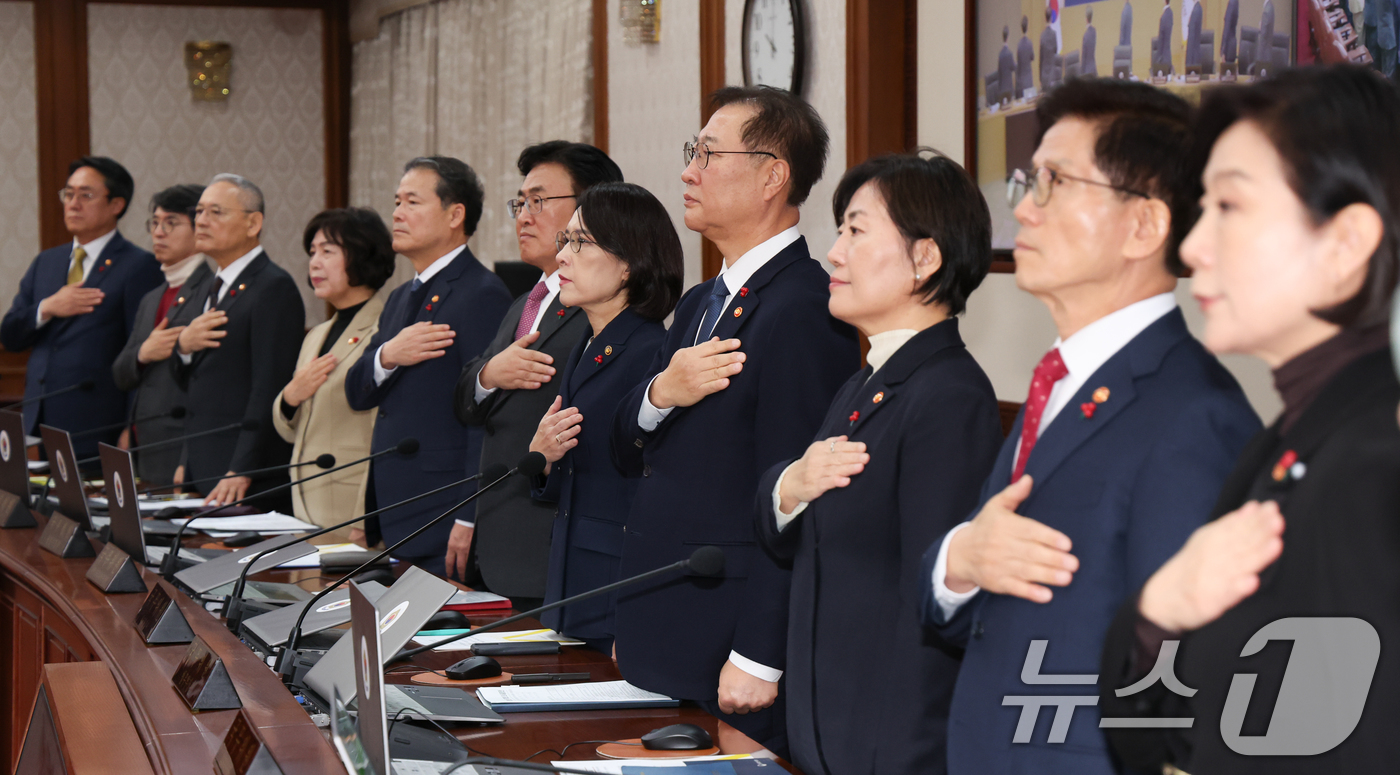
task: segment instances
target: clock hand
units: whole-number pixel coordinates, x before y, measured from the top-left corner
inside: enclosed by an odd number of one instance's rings
[[[765,35],[766,40],[768,41],[773,54],[776,55],[777,51],[776,46],[774,40],[772,36]]]

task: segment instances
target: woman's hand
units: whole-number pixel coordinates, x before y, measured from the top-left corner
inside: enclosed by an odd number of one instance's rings
[[[1139,611],[1148,620],[1168,631],[1185,632],[1204,627],[1256,591],[1260,583],[1259,574],[1279,557],[1283,548],[1284,519],[1276,503],[1250,501],[1241,508],[1196,529],[1182,549],[1157,570],[1144,586],[1139,603]]]
[[[852,477],[862,472],[870,459],[864,442],[851,442],[843,435],[812,443],[801,458],[790,466],[783,477],[780,495],[780,505],[783,513],[791,513],[800,503],[813,501],[829,490],[849,486]]]
[[[289,406],[296,407],[312,397],[317,390],[325,383],[339,361],[331,352],[311,360],[295,373],[292,379],[284,389],[282,395],[283,399]]]
[[[543,473],[548,474],[552,465],[563,457],[567,452],[578,444],[577,436],[581,431],[582,416],[576,407],[561,409],[562,397],[556,396],[549,409],[540,422],[529,448],[530,451],[538,452],[545,457],[547,464]]]

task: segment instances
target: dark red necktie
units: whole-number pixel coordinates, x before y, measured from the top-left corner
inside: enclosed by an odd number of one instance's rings
[[[549,293],[545,281],[540,281],[529,293],[515,333],[515,339],[517,340],[529,334],[532,328],[543,299]]]
[[[1030,455],[1037,441],[1039,426],[1052,390],[1055,384],[1069,373],[1057,348],[1048,352],[1041,360],[1035,369],[1026,404],[1019,451],[1017,455],[1011,479],[1013,483],[1021,478]]]

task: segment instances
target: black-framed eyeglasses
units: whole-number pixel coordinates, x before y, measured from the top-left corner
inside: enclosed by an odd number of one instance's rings
[[[234,212],[250,213],[250,210],[238,208],[225,209],[218,205],[212,205],[208,206],[200,205],[192,210],[192,215],[196,219],[202,216],[207,215],[212,218],[219,218],[226,214]]]
[[[545,196],[532,195],[521,199],[512,199],[507,202],[508,207],[513,218],[517,217],[522,209],[528,209],[529,212],[537,214],[542,212],[545,201],[577,197],[573,195]]]
[[[1028,192],[1032,194],[1034,204],[1040,208],[1047,205],[1052,195],[1055,183],[1059,180],[1068,180],[1108,188],[1123,193],[1148,199],[1152,198],[1148,193],[1070,175],[1042,166],[1030,170],[1018,169],[1013,171],[1007,182],[1007,202],[1013,209],[1021,202]]]
[[[761,155],[769,156],[775,160],[779,158],[774,153],[763,151],[721,151],[711,149],[708,144],[692,142],[685,142],[683,149],[683,156],[686,166],[690,165],[692,161],[698,159],[699,169],[706,169],[708,165],[710,156],[722,154]]]
[[[175,216],[170,216],[163,218],[150,217],[145,223],[148,233],[155,234],[158,229],[167,234],[172,233],[178,228],[183,225],[189,224],[191,220]]]
[[[572,252],[577,253],[581,251],[583,244],[597,244],[595,241],[584,238],[581,233],[577,233],[570,235],[562,231],[557,233],[555,242],[557,251],[562,251],[567,243],[572,249]]]

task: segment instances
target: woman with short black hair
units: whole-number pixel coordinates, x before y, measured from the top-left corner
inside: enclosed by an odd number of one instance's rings
[[[1192,289],[1207,320],[1203,342],[1212,352],[1251,354],[1270,365],[1285,408],[1278,420],[1250,441],[1222,489],[1214,516],[1122,606],[1106,640],[1099,686],[1102,714],[1109,741],[1129,769],[1210,773],[1314,773],[1394,771],[1400,756],[1400,648],[1400,430],[1395,422],[1400,390],[1391,356],[1388,326],[1400,262],[1400,100],[1394,85],[1357,66],[1288,70],[1266,81],[1206,93],[1196,127],[1201,216],[1182,245],[1181,256],[1193,270]],[[1187,728],[1156,723],[1156,719],[1193,719]]]
[[[946,772],[947,716],[959,664],[957,655],[928,641],[921,625],[920,592],[931,576],[920,564],[927,546],[970,514],[1003,440],[997,401],[990,382],[961,341],[956,316],[990,269],[991,225],[987,204],[966,171],[945,157],[926,151],[878,157],[846,171],[833,200],[839,236],[831,251],[830,313],[870,338],[869,366],[851,378],[836,396],[817,438],[800,459],[777,464],[760,480],[758,531],[771,550],[793,562],[786,674],[788,740],[794,764],[809,774]]]
[[[336,309],[334,317],[309,330],[304,340],[293,378],[275,399],[272,409],[274,425],[282,439],[294,444],[291,463],[306,466],[322,454],[332,454],[340,464],[369,455],[375,411],[355,411],[349,407],[344,388],[345,376],[374,335],[387,293],[382,289],[396,268],[391,236],[379,215],[369,208],[342,208],[324,211],[313,217],[304,230],[303,245],[309,257],[308,280],[316,296]],[[359,466],[292,487],[293,510],[297,517],[324,527],[363,513],[369,466]],[[353,528],[332,534],[340,539],[363,542],[363,529]]]
[[[577,212],[557,238],[561,303],[584,309],[591,329],[565,362],[560,394],[541,421],[529,450],[542,453],[548,462],[547,478],[535,492],[536,499],[559,504],[552,533],[545,603],[550,603],[618,580],[623,546],[623,529],[639,480],[624,478],[612,462],[609,442],[614,412],[622,398],[642,381],[666,335],[662,321],[674,309],[682,289],[683,257],[680,241],[668,212],[652,194],[634,183],[599,183],[579,196]],[[542,615],[545,625],[607,653],[612,649],[615,594],[599,597]]]

